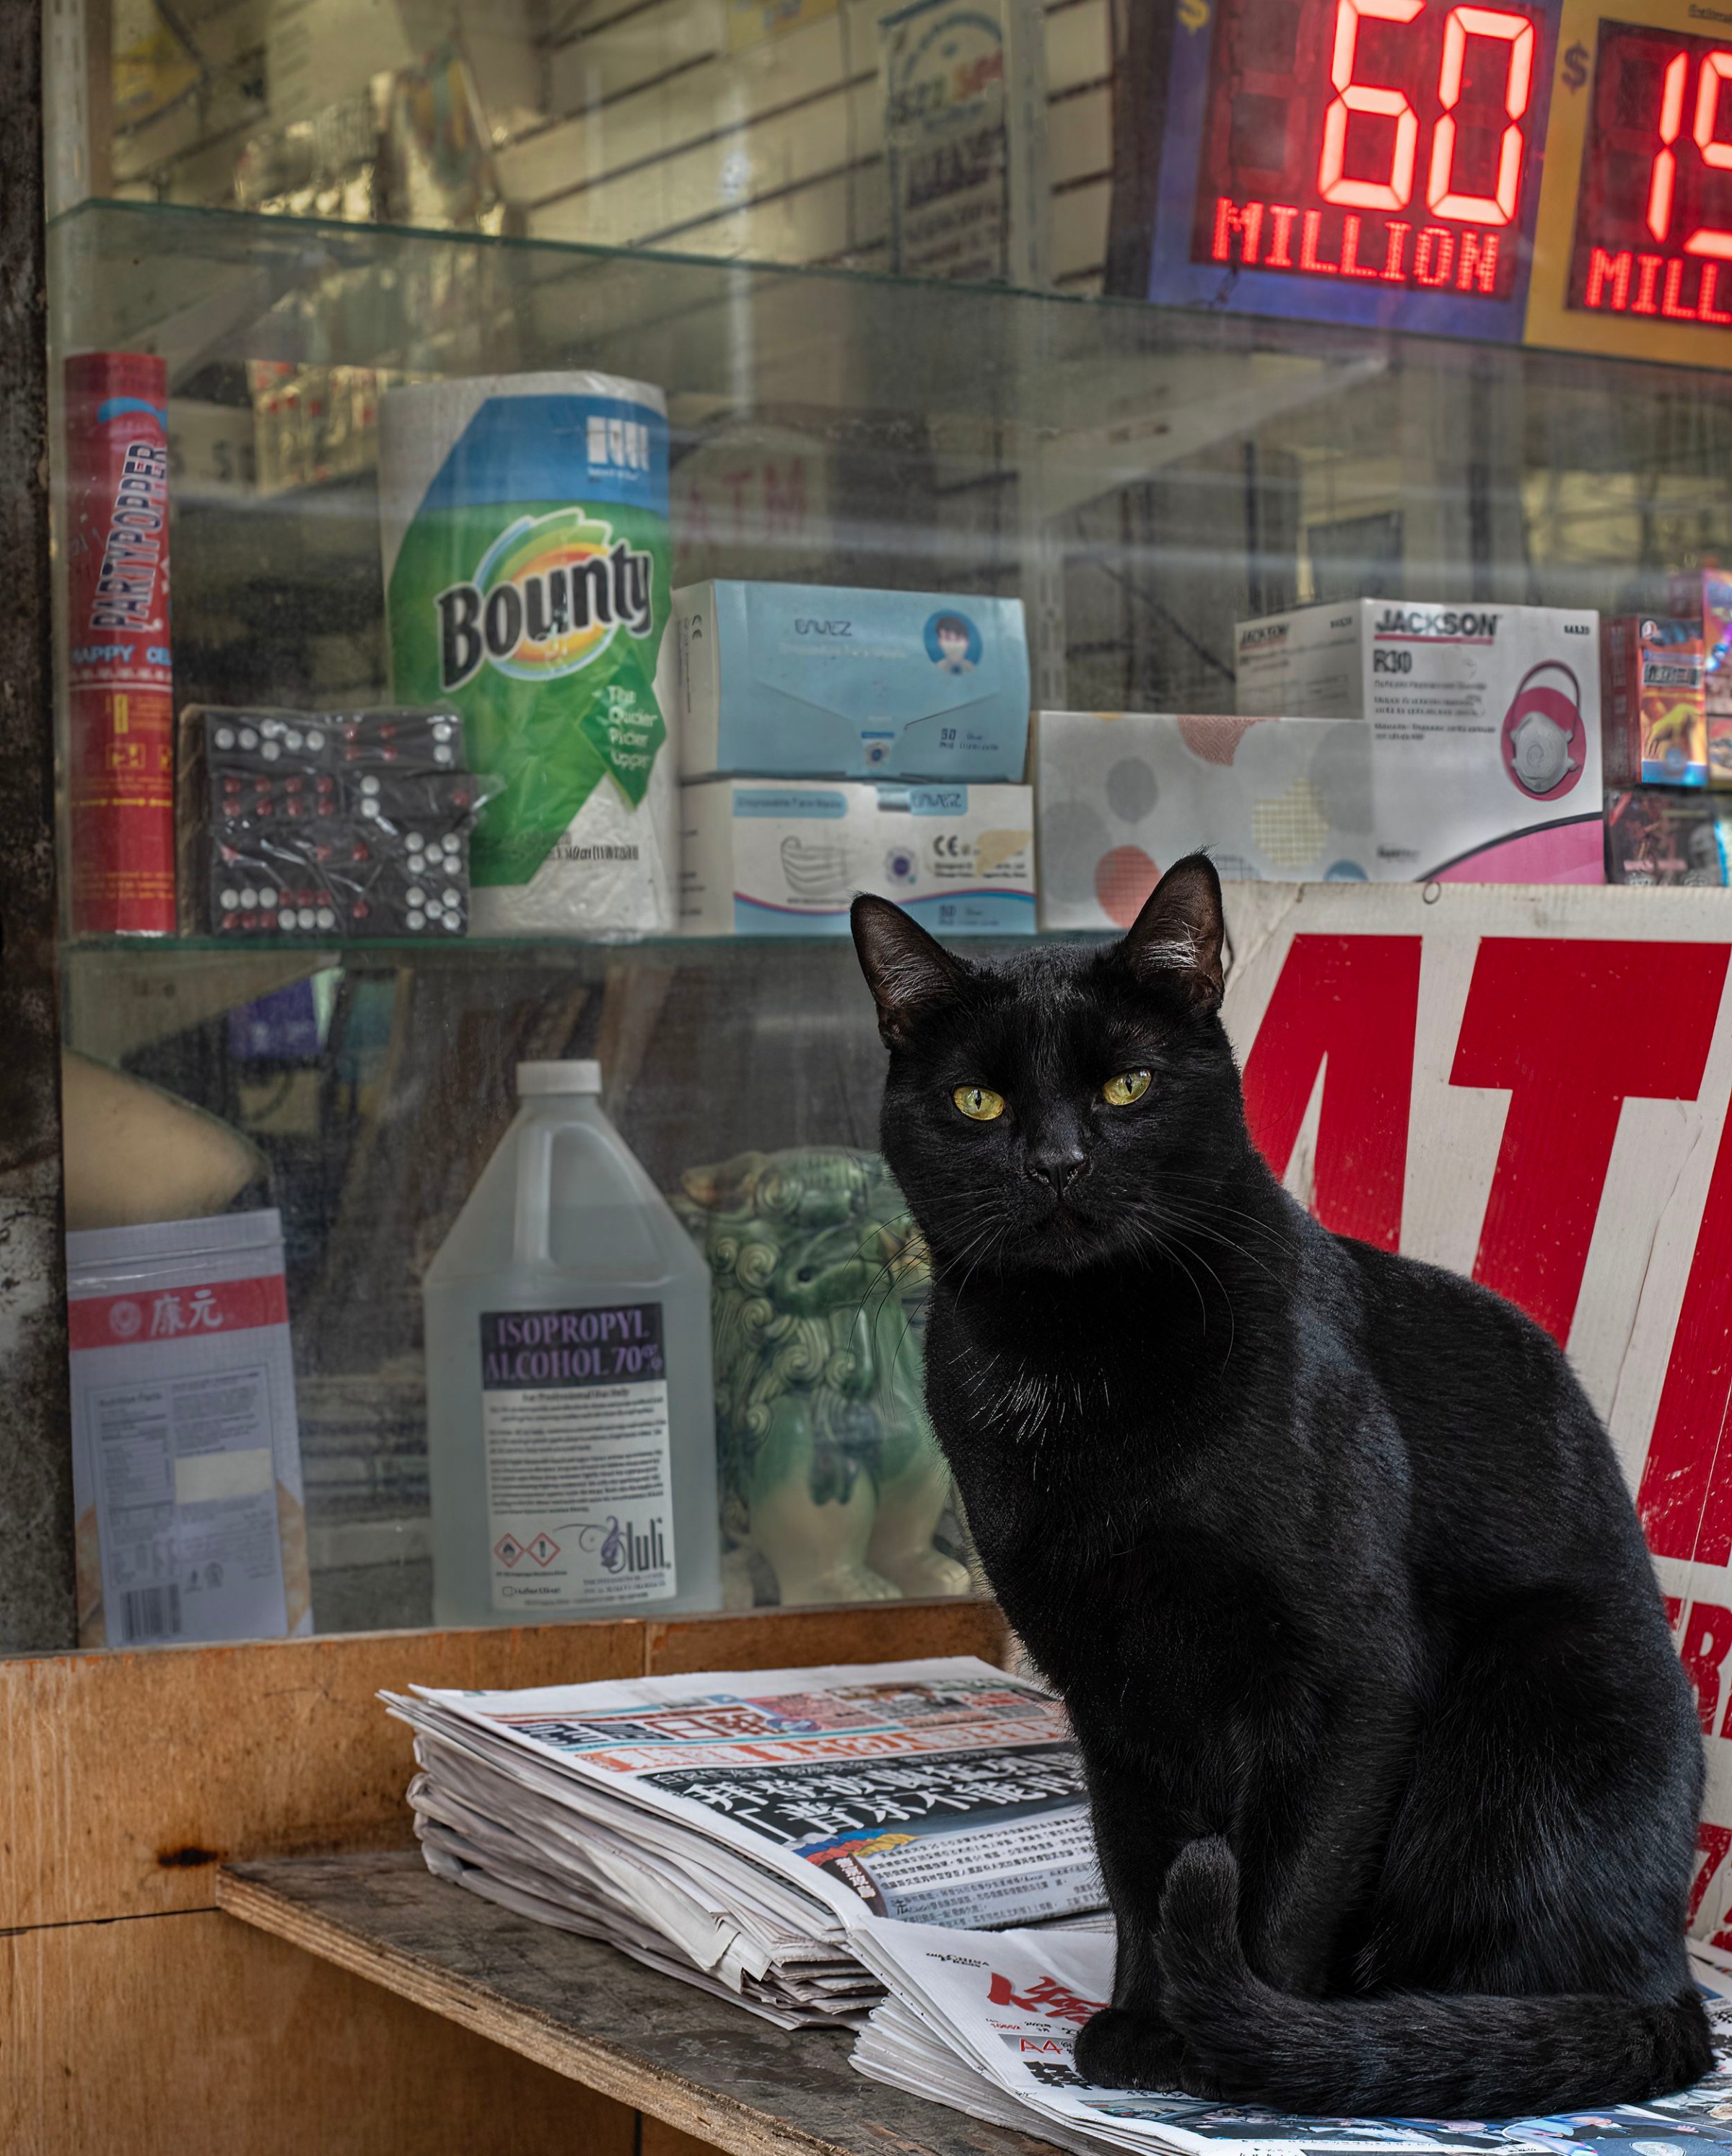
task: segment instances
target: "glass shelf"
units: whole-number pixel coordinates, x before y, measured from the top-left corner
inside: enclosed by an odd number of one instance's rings
[[[1030,612],[1036,702],[1047,707],[1231,711],[1232,623],[1300,600],[1390,593],[1652,611],[1663,605],[1665,564],[1732,547],[1732,388],[1700,372],[1066,296],[156,205],[88,203],[50,229],[50,318],[54,349],[146,349],[166,360],[180,454],[174,516],[177,700],[321,704],[386,690],[375,449],[362,426],[345,449],[356,468],[310,485],[279,472],[237,482],[232,438],[254,435],[249,369],[370,371],[378,380],[586,367],[660,384],[671,410],[675,583],[722,575],[1021,595]],[[765,503],[766,465],[798,498]]]
[[[262,955],[297,957],[325,967],[360,963],[376,953],[432,961],[517,952],[552,964],[574,953],[635,954],[702,963],[791,951],[836,952],[854,963],[853,945],[848,936],[816,932],[768,937],[627,935],[566,938],[544,933],[510,936],[466,936],[444,940],[419,937],[328,939],[305,936],[254,937],[180,936],[170,937],[90,935],[64,940],[60,952],[72,963],[98,955],[172,964],[182,956],[218,954],[240,959]],[[1036,945],[1088,945],[1112,941],[1110,932],[1081,930],[985,937],[946,937],[948,946],[984,958]]]

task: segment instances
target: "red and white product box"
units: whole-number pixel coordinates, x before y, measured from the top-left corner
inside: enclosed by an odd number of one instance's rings
[[[165,362],[151,355],[95,352],[73,356],[65,362],[68,751],[72,927],[76,933],[174,932],[173,699],[169,603],[167,398]]]
[[[1517,1302],[1558,1339],[1609,1429],[1643,1524],[1699,1712],[1709,1771],[1690,1917],[1696,1934],[1732,1950],[1732,909],[1719,891],[1246,885],[1226,890],[1234,951],[1224,1016],[1242,1065],[1249,1127],[1270,1164],[1329,1227],[1467,1274]]]
[[[301,1635],[312,1630],[303,1496],[280,1216],[271,1209],[206,1219],[71,1233],[66,1237],[80,1644],[89,1646],[168,1640],[209,1641]]]

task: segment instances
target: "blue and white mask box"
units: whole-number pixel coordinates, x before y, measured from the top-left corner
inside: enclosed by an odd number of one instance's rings
[[[934,933],[943,936],[1031,934],[1036,923],[1033,789],[1020,784],[899,783],[722,778],[681,786],[681,929],[689,934],[771,936],[846,933],[851,899],[863,891],[893,899]]]
[[[1020,781],[1025,774],[1030,675],[1020,601],[986,597],[744,582],[708,582],[676,590],[658,686],[664,710],[678,715],[681,774],[689,780],[721,774]]]

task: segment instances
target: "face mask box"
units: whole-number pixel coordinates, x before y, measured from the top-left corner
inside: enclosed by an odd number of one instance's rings
[[[1463,608],[1376,600],[1306,608],[1236,627],[1241,716],[1353,719],[1371,726],[1375,753],[1379,879],[1421,881],[1452,872],[1473,880],[1602,880],[1600,834],[1601,771],[1599,617],[1594,612],[1493,605]]]
[[[1250,721],[1232,717],[1041,711],[1035,736],[1041,927],[1051,931],[1128,927],[1163,872],[1185,854],[1206,850],[1226,880],[1372,880],[1375,872],[1370,732],[1358,721]]]
[[[1593,757],[1588,811],[1532,829],[1533,805],[1486,742],[1472,734],[1388,740],[1361,721],[1041,712],[1036,731],[1041,927],[1055,930],[1127,927],[1162,872],[1184,854],[1205,849],[1225,880],[1317,881],[1498,880],[1599,883],[1604,877],[1596,755]],[[1493,783],[1487,786],[1479,766],[1489,760]]]
[[[863,891],[893,899],[934,933],[946,936],[1030,934],[1036,925],[1033,793],[1023,785],[830,783],[808,781],[718,778],[682,786],[682,930],[690,934],[770,936],[847,933],[851,899]]]
[[[1603,747],[1606,783],[1609,787],[1627,788],[1638,785],[1704,786],[1709,778],[1701,628],[1691,618],[1630,617],[1608,617],[1601,629]]]
[[[1598,734],[1598,615],[1592,611],[1493,605],[1460,607],[1385,600],[1365,600],[1309,607],[1235,625],[1236,701],[1240,716],[1366,719],[1421,733],[1499,727],[1519,704],[1515,724],[1532,711],[1545,714],[1554,696],[1566,697]],[[1513,744],[1525,782],[1537,791],[1564,775],[1565,745],[1552,730],[1529,726]]]
[[[676,591],[659,687],[666,707],[677,712],[682,775],[691,780],[720,774],[1020,781],[1025,769],[1030,692],[1029,665],[1021,602],[984,597],[713,581]]]

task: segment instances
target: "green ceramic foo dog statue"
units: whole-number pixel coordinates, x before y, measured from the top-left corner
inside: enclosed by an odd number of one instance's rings
[[[971,1584],[967,1567],[933,1547],[933,1533],[953,1497],[950,1477],[923,1414],[922,1344],[928,1267],[897,1188],[878,1155],[843,1148],[743,1153],[720,1165],[687,1171],[670,1201],[712,1265],[718,1456],[721,1462],[729,1603],[750,1604],[753,1549],[769,1566],[784,1604],[967,1594]]]

